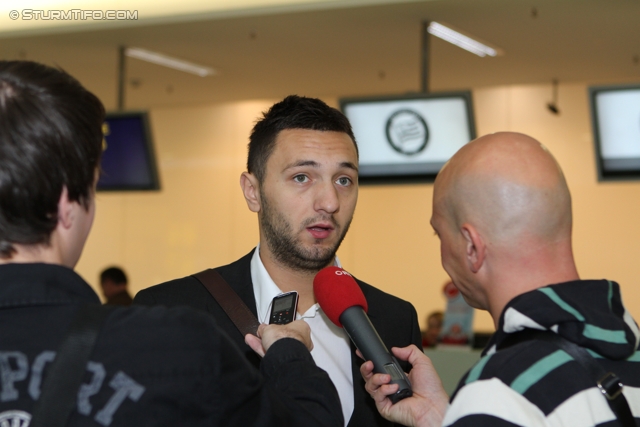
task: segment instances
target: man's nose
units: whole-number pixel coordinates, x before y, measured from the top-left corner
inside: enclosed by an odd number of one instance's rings
[[[331,214],[336,212],[339,208],[340,203],[337,190],[332,181],[327,183],[323,183],[318,187],[318,191],[316,195],[315,206],[315,211],[323,211]]]

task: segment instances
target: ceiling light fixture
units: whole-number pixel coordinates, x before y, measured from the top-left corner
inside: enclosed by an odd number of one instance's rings
[[[489,46],[456,30],[437,22],[431,22],[426,30],[431,34],[455,45],[481,57],[490,56],[494,57],[505,53],[500,49]]]
[[[154,52],[139,48],[128,47],[125,51],[126,56],[138,59],[177,70],[194,74],[203,77],[218,74],[215,69],[168,56],[160,53]]]

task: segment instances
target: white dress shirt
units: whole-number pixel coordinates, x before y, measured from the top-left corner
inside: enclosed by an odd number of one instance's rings
[[[297,313],[295,319],[302,319],[308,323],[314,347],[311,354],[317,365],[328,373],[338,392],[346,426],[352,414],[354,407],[353,382],[351,353],[349,339],[345,331],[332,323],[316,303],[303,314]],[[254,295],[256,302],[258,319],[262,323],[268,323],[272,299],[282,293],[281,289],[273,282],[260,258],[259,253],[260,246],[258,244],[251,261],[251,273]],[[337,257],[335,261],[335,266],[341,266]]]

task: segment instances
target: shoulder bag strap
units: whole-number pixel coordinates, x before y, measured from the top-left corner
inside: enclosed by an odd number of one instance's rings
[[[78,392],[84,378],[88,361],[96,342],[101,327],[108,314],[112,312],[115,307],[102,306],[97,304],[87,304],[81,306],[71,324],[69,329],[60,346],[44,380],[40,396],[34,406],[30,423],[30,427],[60,427],[65,426],[71,413],[77,405]]]
[[[637,427],[628,403],[622,392],[623,385],[619,377],[614,372],[608,372],[583,348],[550,331],[540,331],[527,329],[521,332],[515,333],[501,344],[498,349],[500,350],[525,341],[534,340],[540,340],[550,342],[554,344],[567,353],[586,370],[606,399],[611,409],[618,419],[623,427]]]
[[[247,334],[256,335],[258,327],[260,323],[256,317],[236,293],[215,269],[208,269],[193,275],[208,291],[219,304],[243,336]]]

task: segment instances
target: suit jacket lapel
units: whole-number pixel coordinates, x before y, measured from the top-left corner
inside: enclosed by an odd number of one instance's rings
[[[257,312],[251,277],[251,271],[250,264],[254,249],[248,254],[234,262],[216,269],[229,285],[238,295],[251,311],[257,318]],[[225,330],[232,340],[236,343],[252,365],[259,369],[262,358],[255,353],[244,341],[244,337],[232,323],[226,314],[220,309],[220,315],[225,316],[229,323]]]

